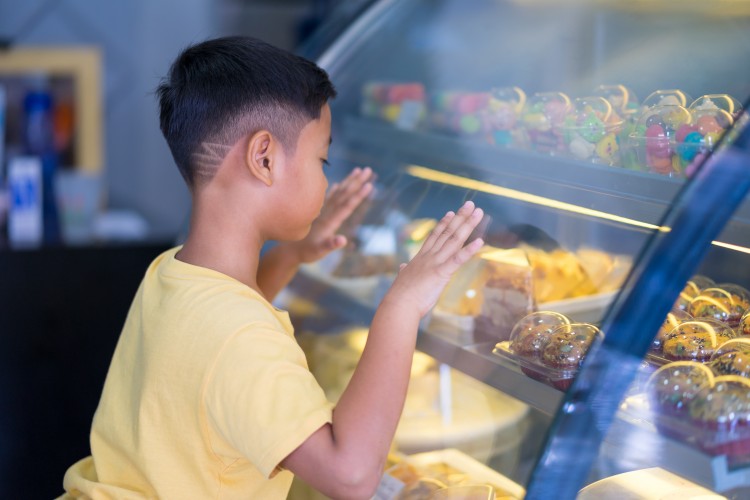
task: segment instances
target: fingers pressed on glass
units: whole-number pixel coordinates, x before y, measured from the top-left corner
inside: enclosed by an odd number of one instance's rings
[[[458,211],[455,217],[450,222],[441,235],[439,235],[435,245],[435,250],[438,251],[450,241],[454,241],[458,239],[457,230],[466,224],[466,223],[475,211],[475,207],[472,201],[467,201]],[[462,240],[460,244],[464,244]]]
[[[449,210],[443,217],[436,225],[425,240],[421,248],[425,251],[429,251],[436,243],[439,237],[443,234],[451,220],[455,217],[455,213]]]

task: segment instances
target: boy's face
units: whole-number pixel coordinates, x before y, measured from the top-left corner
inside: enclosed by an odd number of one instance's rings
[[[308,122],[300,132],[294,154],[286,158],[288,176],[285,183],[285,191],[284,195],[286,203],[283,204],[284,217],[279,219],[290,222],[284,234],[291,240],[297,240],[306,236],[312,223],[319,214],[323,205],[328,184],[324,170],[328,156],[328,151],[331,140],[331,110],[327,103],[322,109],[319,119]]]

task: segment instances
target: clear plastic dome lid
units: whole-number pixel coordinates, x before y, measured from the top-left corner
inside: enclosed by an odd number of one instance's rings
[[[743,108],[742,104],[735,98],[727,94],[708,94],[700,97],[690,104],[689,109],[692,112],[711,111],[717,109],[725,111],[733,118],[734,118],[740,114]]]
[[[687,405],[703,388],[713,386],[714,376],[710,369],[702,363],[691,361],[679,361],[663,365],[651,375],[646,384],[646,392],[652,404],[661,411],[668,411],[679,412],[687,409]]]
[[[680,105],[655,105],[644,112],[639,118],[629,136],[630,145],[636,152],[639,162],[655,173],[666,174],[681,173],[682,169],[679,158],[676,152],[676,132],[681,126],[691,123],[691,114],[686,108]]]
[[[736,332],[724,323],[710,319],[696,319],[691,321],[687,321],[680,324],[667,334],[663,342],[662,351],[665,357],[672,360],[679,360],[708,361],[718,347],[725,342],[736,337]]]
[[[750,307],[750,293],[744,288],[738,285],[732,284],[719,284],[714,287],[703,289],[700,294],[691,301],[688,307],[687,312],[696,318],[709,318],[726,323],[730,326],[734,327],[738,325],[743,315],[747,312]]]
[[[520,146],[522,141],[518,134],[518,123],[526,103],[526,94],[521,88],[513,86],[514,87],[500,87],[491,89],[489,100],[486,111],[487,121],[492,131],[492,140],[496,145],[505,146],[513,145]]]
[[[663,323],[652,342],[651,349],[660,352],[662,349],[663,343],[668,334],[672,332],[676,327],[685,322],[693,320],[693,317],[683,310],[679,309],[674,309],[666,315]]]
[[[624,120],[606,99],[600,96],[590,96],[576,99],[573,103],[561,126],[565,142],[571,155],[579,159],[591,159],[601,163],[612,164],[619,163],[617,156],[619,148],[616,135],[622,130]]]
[[[638,112],[640,105],[638,98],[634,92],[629,88],[621,84],[615,84],[613,85],[600,85],[594,90],[594,95],[602,97],[607,100],[618,114],[624,117],[629,117]]]
[[[686,311],[692,299],[699,295],[701,290],[715,286],[715,282],[711,279],[705,276],[700,275],[696,275],[687,281],[682,291],[681,291],[675,304],[675,308]]]
[[[747,311],[742,317],[737,328],[738,334],[748,336],[750,336],[750,311]]]
[[[687,93],[679,89],[661,89],[653,92],[645,98],[641,106],[646,109],[657,106],[674,105],[685,107],[689,106],[693,100]]]
[[[557,369],[575,369],[579,368],[593,342],[597,339],[603,338],[602,332],[594,325],[587,323],[571,323],[558,326],[549,336],[549,340],[542,353],[542,360],[545,365]]]
[[[750,379],[733,375],[715,377],[713,385],[702,387],[689,404],[690,415],[695,421],[717,426],[717,430],[736,430],[737,426],[746,426],[750,421]]]
[[[561,92],[542,92],[533,94],[527,101],[523,113],[523,118],[524,126],[528,129],[542,131],[548,131],[557,126],[562,124],[571,107],[571,100],[567,95]]]
[[[719,346],[711,357],[709,366],[716,375],[737,375],[745,377],[750,376],[750,339],[744,338],[737,338],[728,341]]]
[[[509,338],[510,342],[510,348],[515,354],[526,357],[533,358],[539,358],[546,345],[548,344],[550,336],[558,327],[571,324],[570,320],[564,315],[556,312],[548,311],[537,311],[526,316],[517,322],[512,330]]]

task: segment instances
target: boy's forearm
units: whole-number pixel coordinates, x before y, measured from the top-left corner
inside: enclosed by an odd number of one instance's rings
[[[299,268],[299,260],[296,255],[286,243],[279,243],[264,254],[259,263],[257,277],[257,284],[264,296],[269,301],[273,301],[276,296],[295,276]]]
[[[386,297],[374,316],[366,345],[357,367],[346,389],[339,400],[333,415],[333,433],[337,449],[354,460],[371,462],[359,464],[365,468],[374,467],[381,473],[384,462],[391,445],[403,407],[410,376],[411,367],[420,317],[414,310],[393,302]]]

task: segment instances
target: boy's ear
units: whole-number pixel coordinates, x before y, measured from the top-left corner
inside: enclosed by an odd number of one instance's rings
[[[271,133],[265,130],[261,130],[252,135],[249,139],[245,156],[245,163],[250,174],[268,186],[272,186],[275,166],[275,155],[277,147],[277,142]]]

